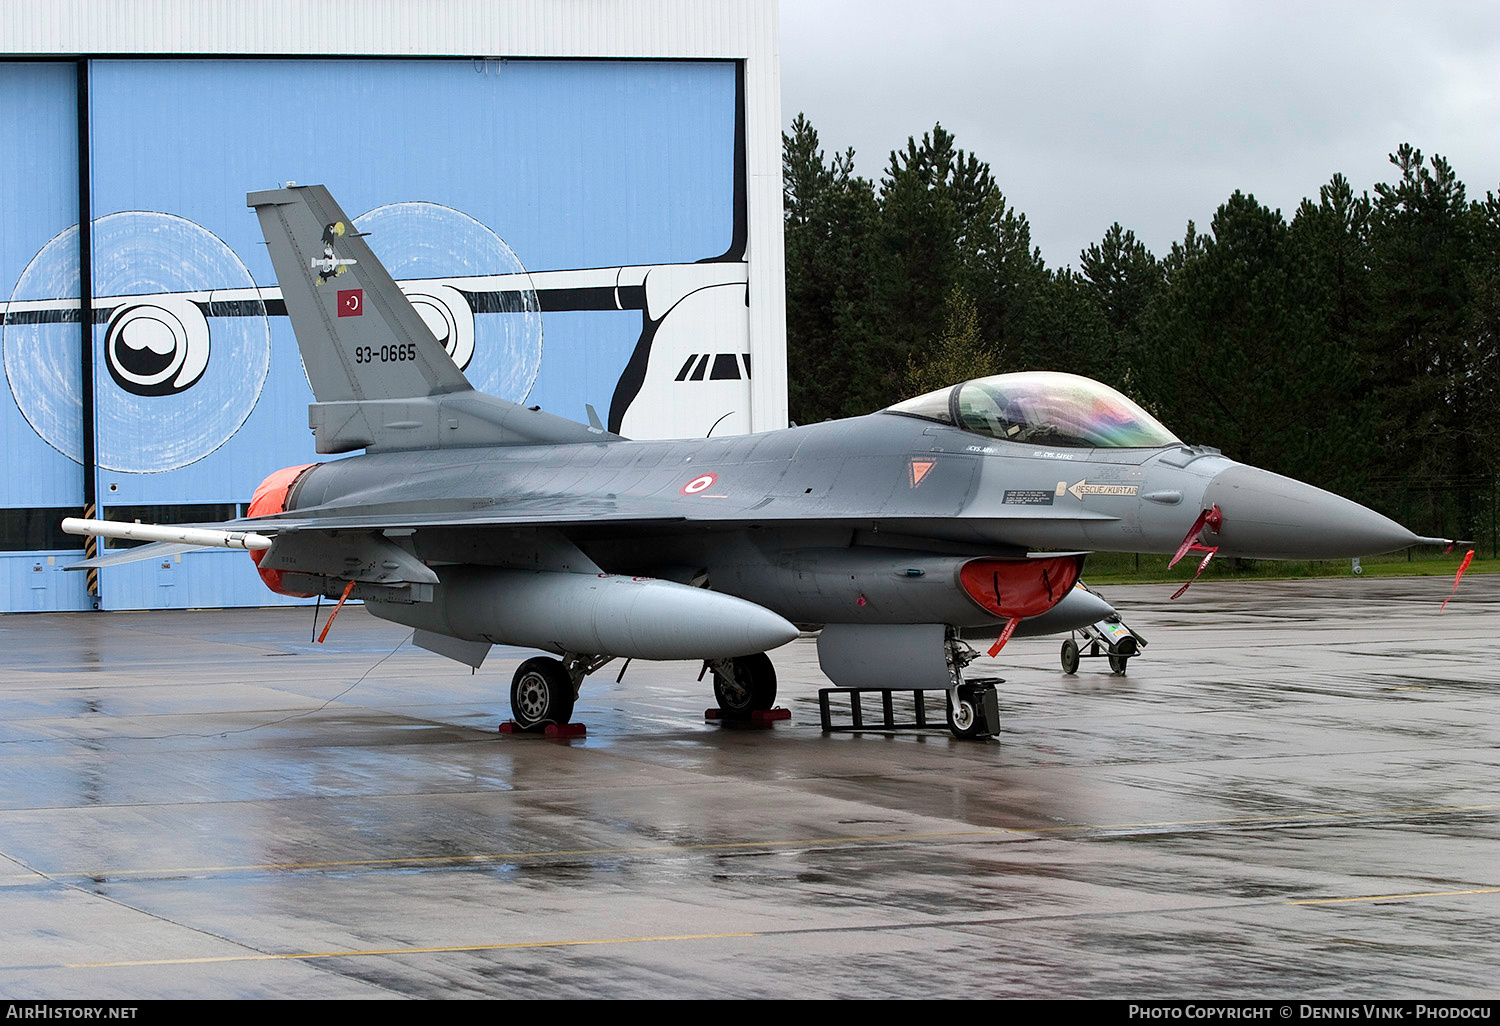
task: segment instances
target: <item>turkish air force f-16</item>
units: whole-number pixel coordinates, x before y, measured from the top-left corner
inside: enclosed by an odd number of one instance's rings
[[[952,730],[961,737],[992,731],[964,669],[987,640],[992,655],[1015,633],[1052,633],[1100,620],[1110,607],[1075,585],[1088,550],[1308,559],[1349,558],[1431,541],[1352,501],[1183,443],[1131,399],[1096,381],[1061,373],[1015,373],[968,381],[862,417],[735,437],[636,442],[607,431],[591,412],[589,426],[475,391],[324,187],[306,186],[251,193],[315,397],[308,413],[318,452],[364,454],[275,472],[256,489],[247,519],[188,528],[69,520],[71,532],[156,541],[77,565],[103,566],[208,544],[249,549],[268,588],[285,595],[359,598],[372,615],[413,628],[416,645],[477,668],[495,643],[555,653],[521,663],[510,691],[514,722],[524,730],[567,722],[585,676],[614,659],[700,660],[712,670],[715,695],[725,718],[744,718],[773,706],[777,681],[767,652],[814,628],[822,671],[841,687],[947,689]]]

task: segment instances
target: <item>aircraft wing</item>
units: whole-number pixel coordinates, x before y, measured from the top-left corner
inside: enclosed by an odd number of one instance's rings
[[[417,529],[435,527],[476,528],[526,526],[566,529],[602,524],[620,525],[670,523],[725,527],[786,522],[802,525],[867,524],[1027,521],[1059,518],[1041,516],[1026,507],[994,507],[984,511],[984,516],[883,514],[833,508],[812,514],[794,507],[781,511],[771,502],[748,509],[731,505],[721,508],[705,504],[689,510],[680,502],[650,497],[587,495],[546,495],[505,500],[476,498],[449,505],[449,509],[435,510],[432,501],[390,502],[357,507],[335,506],[296,509],[282,514],[236,520],[207,526],[230,530],[249,530],[269,534],[284,531]],[[1068,520],[1108,522],[1119,518],[1082,508],[1069,514]]]
[[[1006,510],[1004,517],[871,517],[843,511],[816,518],[789,512],[783,517],[768,509],[682,512],[680,505],[637,499],[625,503],[600,496],[538,496],[499,502],[486,499],[469,500],[462,509],[434,510],[432,502],[387,503],[361,508],[338,507],[298,510],[278,515],[190,525],[142,525],[70,518],[63,523],[65,532],[156,542],[71,564],[66,569],[107,567],[206,547],[261,548],[265,545],[245,544],[243,539],[271,539],[282,534],[312,535],[336,532],[410,532],[435,529],[483,531],[520,527],[564,531],[587,528],[621,534],[652,533],[663,528],[699,525],[728,528],[786,520],[801,527],[834,526],[856,528],[878,525],[882,529],[930,535],[943,529],[957,539],[997,520],[1028,520],[1024,509]],[[1078,511],[1075,519],[1108,521],[1116,518],[1088,511]]]

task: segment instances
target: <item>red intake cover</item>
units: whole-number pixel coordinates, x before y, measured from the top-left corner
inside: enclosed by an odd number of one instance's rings
[[[319,464],[308,464],[280,469],[264,479],[254,491],[247,515],[251,517],[259,517],[285,512],[287,497],[291,489],[304,473]],[[313,593],[294,592],[285,590],[282,585],[282,572],[275,570],[258,569],[265,550],[251,550],[250,554],[264,583],[275,593],[296,597],[313,597]]]
[[[966,594],[984,609],[1002,620],[1037,616],[1049,610],[1066,596],[1077,580],[1081,571],[1082,557],[1070,556],[1014,560],[976,559],[964,565],[960,572],[960,583]]]

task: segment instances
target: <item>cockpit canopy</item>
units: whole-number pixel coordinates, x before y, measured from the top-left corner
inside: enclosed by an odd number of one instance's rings
[[[1181,444],[1180,440],[1132,400],[1104,384],[1076,375],[1058,372],[1022,372],[975,379],[899,403],[882,411],[941,422],[989,437],[1026,444],[1073,448],[1156,448]]]

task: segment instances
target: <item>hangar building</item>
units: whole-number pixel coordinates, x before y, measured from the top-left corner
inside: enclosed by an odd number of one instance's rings
[[[171,523],[240,516],[257,482],[282,467],[317,461],[305,411],[312,398],[247,192],[293,182],[326,184],[477,388],[584,422],[590,405],[613,431],[640,438],[736,433],[786,426],[786,391],[777,9],[764,0],[524,0],[430,3],[189,0],[41,0],[0,5],[0,227],[0,338],[6,382],[0,396],[0,609],[7,611],[273,604],[242,552],[208,551],[80,573],[61,570],[81,558],[83,541],[59,532],[64,515]]]

